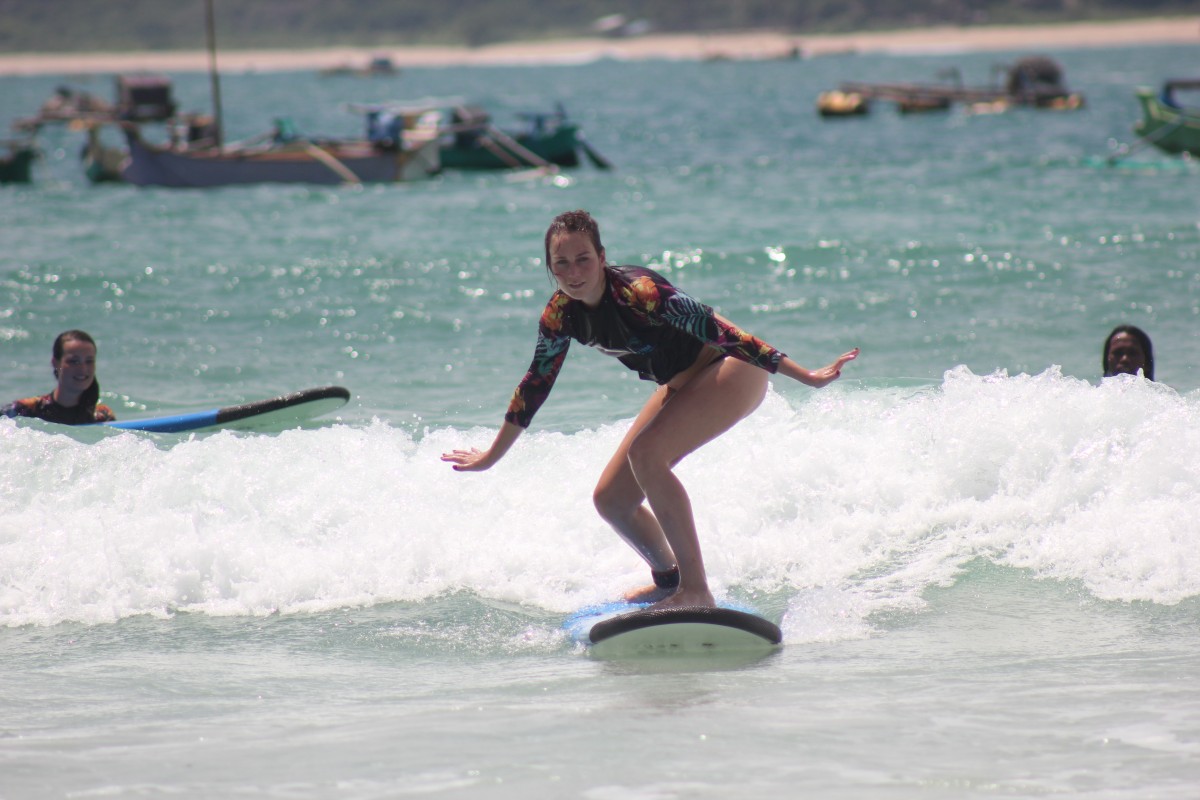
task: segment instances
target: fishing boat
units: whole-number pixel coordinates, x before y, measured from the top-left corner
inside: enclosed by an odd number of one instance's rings
[[[1200,157],[1200,104],[1185,107],[1178,98],[1178,93],[1185,91],[1200,91],[1200,79],[1177,79],[1166,81],[1159,93],[1148,87],[1140,87],[1136,92],[1144,117],[1134,127],[1134,131],[1142,141],[1170,154],[1184,154]]]
[[[1085,102],[1082,94],[1068,90],[1064,83],[1062,69],[1054,60],[1044,56],[1028,56],[1010,65],[997,65],[992,72],[1006,75],[1004,82],[980,86],[964,86],[957,68],[942,74],[952,79],[945,83],[883,83],[843,82],[838,90],[842,95],[860,97],[865,105],[875,100],[894,102],[900,113],[909,113],[947,110],[955,103],[962,103],[969,110],[985,110],[992,112],[1017,107],[1025,107],[1048,110],[1069,110],[1082,108]],[[818,99],[818,112],[830,117]]]
[[[348,184],[410,181],[425,179],[440,171],[438,141],[431,137],[423,140],[406,136],[388,142],[367,140],[310,138],[296,134],[287,120],[278,120],[271,131],[241,142],[224,144],[202,136],[165,144],[152,144],[144,139],[139,125],[124,125],[129,152],[120,170],[120,179],[133,185],[187,188],[199,188],[266,183]]]
[[[365,115],[368,139],[375,139],[398,126],[418,131],[434,131],[439,141],[439,158],[442,169],[485,170],[574,167],[581,163],[580,152],[597,168],[608,169],[613,165],[587,142],[577,124],[569,119],[561,103],[553,112],[517,113],[522,127],[506,130],[496,127],[488,111],[457,99],[431,99],[410,102],[351,105],[349,109]]]
[[[278,118],[270,130],[240,142],[218,142],[212,117],[201,114],[184,114],[166,122],[167,142],[150,142],[143,126],[127,122],[116,123],[127,146],[106,142],[102,134],[109,124],[86,124],[87,140],[81,155],[87,178],[93,183],[122,182],[140,186],[200,188],[263,183],[305,183],[321,185],[404,182],[426,179],[441,171],[436,131],[396,129],[371,139],[311,137],[300,134],[290,119]]]
[[[172,83],[168,77],[148,74],[117,75],[114,80],[115,102],[111,103],[87,92],[61,84],[40,107],[36,115],[18,119],[13,123],[13,129],[34,133],[47,126],[62,124],[74,129],[86,129],[91,126],[121,121],[144,122],[162,122],[171,118],[176,112],[177,107],[172,94]]]
[[[823,92],[818,96],[817,105],[818,113],[823,117],[838,117],[857,116],[867,114],[870,109],[869,101],[859,93],[837,90]]]
[[[400,75],[400,70],[389,55],[378,55],[371,58],[365,66],[356,66],[352,64],[343,64],[327,67],[320,70],[318,74],[323,77],[390,77]]]
[[[449,169],[484,170],[552,164],[562,167],[578,167],[580,144],[578,126],[568,119],[561,107],[553,113],[524,113],[517,116],[525,123],[523,129],[503,131],[493,126],[489,113],[475,106],[458,106],[452,110],[448,126],[444,129],[440,154],[443,166]]]
[[[210,82],[213,107],[213,115],[187,115],[171,126],[170,140],[164,144],[152,144],[144,139],[140,125],[121,121],[129,149],[120,171],[121,180],[138,186],[187,187],[202,188],[267,183],[349,184],[419,180],[440,172],[437,137],[401,127],[390,128],[386,134],[364,140],[317,138],[300,135],[287,119],[277,119],[272,130],[244,141],[229,143],[225,142],[212,0],[205,1]]]
[[[35,115],[16,119],[12,125],[14,130],[35,134],[43,127],[59,124],[69,125],[83,119],[112,120],[116,118],[116,112],[113,105],[92,94],[61,84],[41,105]]]
[[[128,159],[127,150],[102,142],[99,131],[108,127],[128,123],[173,122],[177,109],[170,77],[140,73],[115,76],[115,101],[111,103],[87,92],[65,85],[58,86],[47,100],[43,102],[35,116],[20,118],[13,123],[13,128],[34,135],[44,127],[62,125],[73,131],[83,131],[87,138],[81,153],[85,173],[92,183],[121,181],[121,170]]]

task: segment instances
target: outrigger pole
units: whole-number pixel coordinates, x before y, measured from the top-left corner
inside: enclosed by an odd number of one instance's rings
[[[216,47],[213,0],[205,0],[207,36],[209,55],[209,65],[211,89],[213,105],[214,138],[217,149],[223,148],[223,125],[219,78],[216,60]]]

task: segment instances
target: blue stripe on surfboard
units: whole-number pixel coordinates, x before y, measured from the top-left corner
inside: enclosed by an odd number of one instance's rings
[[[108,422],[103,424],[109,427],[152,432],[179,432],[212,426],[216,424],[220,408],[206,411],[169,416],[136,420]]]

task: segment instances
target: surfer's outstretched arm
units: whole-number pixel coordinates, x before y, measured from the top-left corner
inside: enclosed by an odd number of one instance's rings
[[[481,451],[476,448],[466,449],[457,449],[441,455],[442,460],[453,464],[456,471],[481,471],[486,470],[501,460],[525,429],[510,422],[504,422],[492,444],[486,451]]]

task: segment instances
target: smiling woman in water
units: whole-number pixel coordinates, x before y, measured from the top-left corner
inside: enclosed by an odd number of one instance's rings
[[[52,422],[71,425],[88,424],[115,420],[115,416],[109,407],[99,403],[99,385],[95,376],[97,349],[95,342],[89,334],[80,330],[69,330],[60,334],[53,343],[51,365],[58,385],[48,394],[14,401],[0,410],[0,416],[37,418]]]
[[[633,601],[657,600],[660,607],[713,606],[688,493],[672,470],[684,457],[727,431],[759,406],[767,390],[768,374],[782,374],[818,389],[839,377],[843,366],[858,356],[857,347],[816,371],[804,368],[773,347],[743,331],[648,268],[608,265],[597,222],[586,211],[572,211],[556,216],[545,235],[546,264],[558,287],[543,312],[532,364],[513,395],[502,427],[488,450],[455,450],[441,456],[459,471],[484,471],[498,462],[526,428],[552,389],[572,339],[604,351],[659,386],[644,406],[601,475],[593,496],[598,513],[649,563],[655,584],[627,595]]]

